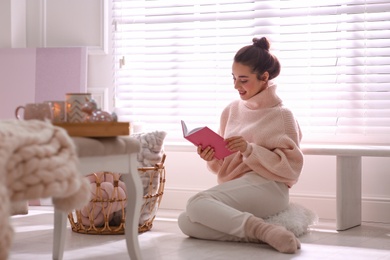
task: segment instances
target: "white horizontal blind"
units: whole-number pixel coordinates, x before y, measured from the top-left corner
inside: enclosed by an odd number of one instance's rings
[[[190,128],[207,125],[217,130],[220,112],[230,101],[239,97],[233,87],[231,69],[233,56],[240,47],[250,44],[253,37],[267,36],[271,42],[271,50],[281,61],[283,71],[277,79],[279,93],[287,106],[291,108],[297,117],[307,140],[323,142],[390,143],[390,38],[390,1],[378,0],[310,1],[288,0],[284,1],[242,0],[159,1],[113,0],[114,39],[113,44],[115,62],[115,107],[120,120],[145,123],[150,129],[160,129],[168,131],[168,141],[183,141],[179,120],[184,119]]]

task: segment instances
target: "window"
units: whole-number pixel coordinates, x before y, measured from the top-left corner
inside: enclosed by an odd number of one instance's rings
[[[190,128],[207,125],[217,131],[220,112],[230,101],[239,97],[234,89],[231,74],[232,59],[238,49],[251,43],[252,38],[265,36],[271,40],[271,50],[279,59],[282,65],[281,75],[276,79],[279,94],[286,105],[292,109],[299,121],[307,142],[341,142],[390,144],[390,138],[390,31],[390,2],[382,0],[305,1],[301,0],[270,1],[258,0],[156,1],[138,0],[113,0],[113,48],[115,60],[115,107],[120,120],[145,122],[145,124],[168,132],[167,142],[184,142],[181,132],[180,120],[184,119]]]

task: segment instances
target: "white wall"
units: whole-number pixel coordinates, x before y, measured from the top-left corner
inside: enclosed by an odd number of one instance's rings
[[[112,64],[111,56],[107,54],[110,49],[109,42],[104,41],[109,38],[109,19],[103,27],[104,11],[110,12],[105,4],[109,4],[109,0],[14,0],[1,0],[0,5],[0,47],[19,47],[24,44],[28,47],[54,47],[74,45],[91,46],[88,67],[88,90],[104,92],[111,98],[112,92]],[[166,162],[167,176],[164,196],[161,204],[161,208],[184,209],[188,197],[201,190],[206,189],[216,184],[215,176],[208,172],[203,161],[199,159],[192,146],[180,147],[166,146],[167,157]],[[335,157],[329,156],[306,156],[305,166],[299,183],[291,189],[291,199],[316,211],[321,218],[335,219],[335,197],[336,183],[335,172],[336,164]],[[390,158],[363,158],[363,220],[390,223]],[[13,5],[13,13],[26,14],[27,26],[26,31],[21,34],[23,27],[10,17],[10,10]],[[79,9],[89,12],[85,16],[80,12],[74,12]],[[108,98],[108,107],[112,108],[112,99]],[[25,2],[26,10],[22,9]]]

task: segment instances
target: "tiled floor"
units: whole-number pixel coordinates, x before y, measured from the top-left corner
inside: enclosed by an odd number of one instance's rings
[[[138,236],[144,260],[222,260],[237,259],[241,260],[254,259],[270,259],[274,260],[289,259],[338,259],[342,260],[357,259],[390,259],[390,224],[379,224],[365,223],[361,226],[342,232],[335,232],[335,223],[322,221],[311,229],[309,233],[301,237],[302,249],[294,255],[282,254],[275,251],[266,245],[226,242],[207,241],[188,238],[181,233],[177,225],[176,218],[178,212],[160,210],[152,230]],[[31,207],[28,215],[13,216],[11,221],[15,231],[13,243],[9,259],[14,260],[30,259],[37,260],[51,259],[53,222],[52,207]],[[128,259],[125,242],[123,235],[89,235],[74,233],[69,226],[66,241],[64,259]]]

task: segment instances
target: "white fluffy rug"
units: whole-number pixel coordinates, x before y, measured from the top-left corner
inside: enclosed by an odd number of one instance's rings
[[[283,226],[288,230],[295,234],[298,237],[306,233],[307,233],[309,226],[317,223],[318,217],[314,212],[298,204],[294,203],[290,203],[288,208],[281,212],[264,220],[268,223]]]

